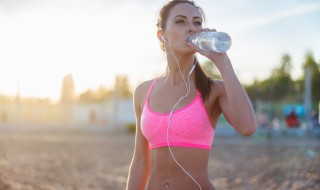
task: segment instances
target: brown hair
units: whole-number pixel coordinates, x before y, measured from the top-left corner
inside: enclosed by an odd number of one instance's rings
[[[196,63],[195,70],[195,78],[196,88],[200,91],[203,102],[204,101],[208,99],[211,91],[211,79],[207,76],[205,74],[200,66],[198,59],[195,56],[195,65]],[[168,20],[170,10],[176,5],[182,3],[186,3],[190,4],[196,8],[200,13],[203,18],[204,21],[205,19],[205,15],[203,11],[199,6],[195,5],[194,1],[186,0],[171,0],[173,1],[169,1],[166,5],[164,5],[160,11],[158,20],[157,25],[158,29],[161,30],[165,30],[166,28],[167,18]],[[164,50],[163,46],[160,47]]]

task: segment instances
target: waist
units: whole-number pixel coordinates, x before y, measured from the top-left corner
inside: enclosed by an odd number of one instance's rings
[[[210,180],[208,176],[207,172],[199,173],[195,173],[189,172],[192,176],[196,181],[196,182],[192,180],[189,176],[185,175],[184,176],[178,175],[159,176],[157,173],[151,173],[149,178],[148,185],[148,190],[157,190],[161,189],[170,190],[186,190],[184,189],[193,190],[197,190],[200,188],[197,184],[197,182],[200,186],[202,190],[215,190],[214,186]]]
[[[150,150],[150,162],[151,166],[150,171],[158,174],[163,174],[165,177],[169,173],[176,175],[184,174],[184,173],[176,162],[175,159],[188,171],[192,171],[195,173],[203,173],[207,172],[208,162],[210,154],[209,155],[210,151],[205,149],[190,148],[180,147],[170,147],[173,154],[174,158],[172,156],[168,147],[163,147]]]
[[[181,169],[172,156],[168,147],[161,147],[161,148],[150,149],[150,176],[148,186],[148,190],[169,189],[181,190],[184,189],[199,189],[198,185]],[[175,158],[179,163],[200,185],[203,190],[214,190],[214,186],[210,181],[207,170],[210,153],[209,150],[193,148],[177,147],[171,147],[172,152]]]
[[[161,170],[151,169],[150,172],[150,179],[161,181],[174,180],[193,180],[180,168],[177,170]],[[194,169],[190,170],[185,167],[184,168],[192,177],[196,179],[209,180],[208,172],[207,169]]]

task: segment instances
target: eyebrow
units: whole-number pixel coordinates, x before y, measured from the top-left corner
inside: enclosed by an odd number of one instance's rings
[[[181,17],[186,18],[188,18],[186,16],[182,15],[178,15],[173,18]],[[201,19],[202,21],[202,18],[198,16],[194,16],[196,17],[193,17],[193,19]]]

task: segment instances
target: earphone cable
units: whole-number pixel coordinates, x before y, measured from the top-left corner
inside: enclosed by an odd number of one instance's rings
[[[176,107],[177,107],[181,100],[182,100],[188,96],[190,92],[190,77],[191,73],[188,74],[188,81],[187,83],[183,75],[181,70],[179,61],[174,54],[173,51],[169,45],[168,46],[178,66],[180,74],[181,74],[182,78],[185,83],[187,91],[187,92],[184,96],[180,97],[178,101],[176,102],[171,111],[169,117],[168,125],[167,130],[167,142],[168,148],[173,159],[180,168],[195,182],[198,186],[200,190],[202,189],[200,185],[194,178],[191,174],[187,172],[184,168],[176,159],[171,149],[169,141],[169,130],[171,122],[171,118],[174,111]],[[194,68],[190,69],[193,70],[193,69]],[[193,66],[195,66],[194,64]]]

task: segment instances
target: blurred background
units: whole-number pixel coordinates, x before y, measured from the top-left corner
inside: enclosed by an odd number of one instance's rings
[[[135,120],[133,109],[132,95],[136,86],[145,80],[149,80],[162,74],[166,66],[166,60],[156,36],[156,24],[159,10],[166,1],[128,0],[115,1],[105,0],[55,0],[0,0],[0,189],[124,189],[134,144]],[[242,0],[235,1],[223,0],[196,0],[197,4],[204,9],[207,19],[204,27],[212,28],[229,33],[232,38],[232,45],[228,53],[238,77],[247,92],[254,107],[257,119],[258,129],[254,135],[246,138],[238,135],[222,115],[217,126],[209,166],[209,173],[213,182],[218,189],[320,189],[319,173],[320,135],[319,119],[320,97],[320,2],[316,0],[264,1]],[[220,78],[219,72],[213,64],[200,55],[199,59],[203,68],[207,74],[215,78]]]

